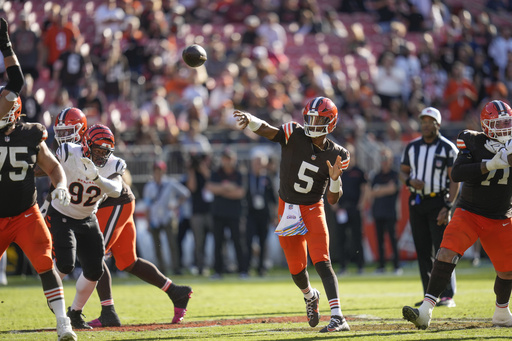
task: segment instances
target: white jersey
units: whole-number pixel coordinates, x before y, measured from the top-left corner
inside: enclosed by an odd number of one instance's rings
[[[70,143],[64,143],[56,150],[56,156],[63,168],[67,177],[67,186],[71,196],[71,200],[69,206],[65,206],[61,205],[58,199],[53,199],[51,203],[54,208],[62,214],[71,218],[79,220],[84,219],[96,213],[99,204],[107,195],[96,185],[94,181],[87,179],[78,168],[84,166],[80,159],[83,155],[82,149],[81,145]],[[125,172],[126,166],[125,161],[111,154],[104,167],[98,167],[99,174],[103,177],[108,178],[114,175],[121,175]]]

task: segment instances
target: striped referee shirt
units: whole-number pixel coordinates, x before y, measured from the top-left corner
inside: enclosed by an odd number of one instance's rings
[[[401,164],[411,167],[410,178],[422,180],[425,184],[423,190],[417,190],[413,187],[409,187],[410,193],[416,193],[426,197],[431,193],[440,193],[449,190],[450,179],[448,173],[448,168],[452,167],[458,152],[456,145],[440,134],[435,141],[429,144],[425,142],[423,138],[420,137],[410,142],[406,147],[403,153]]]

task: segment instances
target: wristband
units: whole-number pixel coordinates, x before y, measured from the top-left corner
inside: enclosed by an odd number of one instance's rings
[[[410,178],[407,178],[405,182],[406,186],[411,187]]]
[[[444,207],[446,207],[449,211],[453,206],[453,202],[451,202],[445,201],[444,203]]]
[[[65,183],[64,182],[60,182],[55,186],[56,190],[57,188],[61,188],[66,189],[67,187]]]
[[[337,180],[330,180],[329,191],[333,193],[339,193],[341,189],[341,180],[339,176]]]
[[[250,114],[247,114],[248,117],[250,121],[247,127],[254,132],[258,130],[264,122],[264,121]]]
[[[11,42],[8,42],[0,46],[0,51],[1,51],[4,58],[6,58],[14,55],[14,53]]]
[[[6,100],[12,102],[17,101],[15,100],[19,97],[16,94],[16,93],[9,91],[5,97]]]

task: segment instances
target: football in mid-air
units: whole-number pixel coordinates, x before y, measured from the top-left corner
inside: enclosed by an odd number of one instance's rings
[[[188,66],[193,67],[198,67],[204,64],[207,59],[207,55],[205,49],[201,46],[196,44],[188,46],[184,49],[182,53],[182,57],[184,61]]]

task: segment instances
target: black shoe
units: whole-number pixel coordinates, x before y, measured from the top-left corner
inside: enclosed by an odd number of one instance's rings
[[[67,315],[70,319],[72,327],[76,329],[92,329],[92,327],[86,323],[82,317],[83,316],[82,311],[82,310],[75,311],[77,310],[71,310],[71,307],[68,307],[68,310]]]
[[[187,286],[182,286],[171,284],[171,286],[168,290],[167,293],[169,297],[172,301],[174,305],[174,307],[184,309],[186,308],[189,300],[190,299],[193,292],[191,287]]]
[[[120,327],[121,323],[119,317],[115,311],[113,308],[109,310],[102,309],[102,311],[99,318],[96,319],[91,321],[87,322],[87,324],[94,328],[101,327]]]

